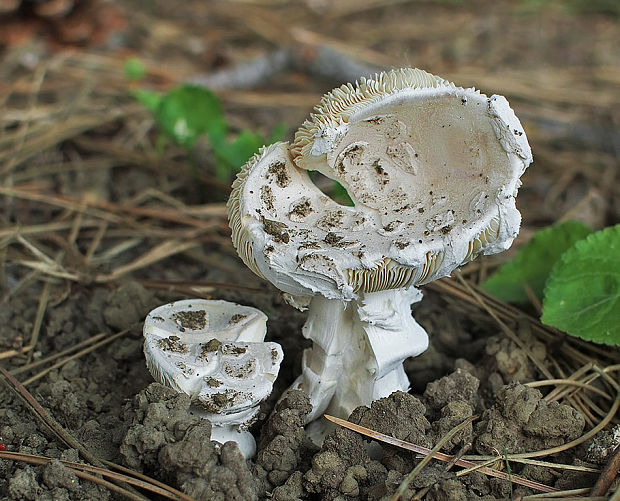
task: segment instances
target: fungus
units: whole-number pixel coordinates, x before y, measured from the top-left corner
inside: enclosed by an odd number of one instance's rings
[[[281,345],[271,342],[263,342],[266,331],[266,316],[257,309],[223,301],[194,299],[179,301],[161,306],[150,312],[144,323],[144,351],[148,369],[156,380],[162,384],[189,395],[192,399],[191,412],[209,420],[212,425],[211,439],[222,444],[231,440],[236,442],[246,458],[251,458],[256,452],[256,441],[247,429],[254,421],[259,411],[259,404],[270,395],[283,357]]]
[[[405,358],[418,355],[428,347],[427,332],[412,318],[410,306],[422,298],[417,287],[442,277],[481,254],[492,254],[508,249],[518,232],[521,218],[514,203],[522,174],[533,159],[523,128],[503,96],[488,97],[472,88],[465,89],[418,69],[400,69],[341,86],[326,94],[311,116],[297,132],[292,144],[281,142],[265,147],[246,163],[237,177],[227,207],[234,245],[244,264],[285,293],[294,305],[309,304],[309,313],[302,334],[314,342],[304,353],[302,372],[294,386],[308,392],[313,408],[309,422],[325,412],[346,418],[353,409],[399,390],[407,391],[410,385],[402,364]],[[355,206],[342,206],[323,194],[311,181],[307,171],[315,170],[338,182],[346,189]],[[268,205],[259,194],[267,190],[271,194]]]

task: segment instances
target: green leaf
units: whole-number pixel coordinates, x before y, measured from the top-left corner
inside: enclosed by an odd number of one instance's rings
[[[242,130],[233,141],[228,141],[224,132],[220,130],[212,131],[209,135],[209,139],[217,160],[216,171],[216,177],[222,181],[229,182],[232,178],[248,160],[253,155],[265,144],[269,144],[281,140],[286,130],[285,124],[280,124],[273,130],[269,140],[265,140],[262,136],[248,130]]]
[[[287,128],[286,124],[280,123],[275,127],[267,140],[264,144],[272,144],[283,140],[286,132]]]
[[[620,224],[597,232],[578,242],[566,252],[553,268],[546,287],[543,308],[542,322],[560,329],[572,335],[588,340],[607,344],[620,345]]]
[[[481,285],[485,290],[504,301],[518,303],[524,303],[528,302],[525,286],[529,286],[536,296],[542,300],[544,287],[552,267],[562,254],[576,242],[585,238],[591,231],[588,227],[578,221],[569,221],[547,228],[535,234],[531,240],[519,250],[514,259],[500,267],[493,275]]]
[[[188,149],[192,148],[199,137],[215,129],[227,130],[219,101],[213,93],[203,87],[191,85],[183,85],[168,92],[161,100],[155,112],[156,119],[161,128],[178,144]]]
[[[237,171],[253,154],[257,152],[260,147],[264,145],[264,139],[260,136],[248,130],[242,130],[231,144],[228,160]]]
[[[239,134],[233,141],[228,141],[225,134],[220,131],[214,131],[209,135],[209,139],[216,158],[216,177],[223,182],[229,182],[242,166],[264,143],[263,138],[247,130],[243,130]]]
[[[250,157],[264,144],[281,140],[287,128],[283,123],[274,129],[268,142],[263,137],[248,130],[241,131],[234,140],[230,141],[228,126],[222,113],[220,103],[216,96],[206,88],[193,85],[184,85],[171,90],[163,96],[151,91],[139,90],[132,93],[135,98],[153,112],[157,123],[167,136],[188,150],[192,149],[198,139],[204,135],[208,136],[216,161],[215,173],[217,178],[224,182],[229,182],[233,176]]]
[[[143,79],[146,73],[146,68],[144,64],[140,59],[136,58],[130,58],[125,61],[124,66],[124,73],[126,78],[130,80],[135,81]]]
[[[152,112],[155,112],[159,106],[163,97],[157,92],[141,89],[133,91],[131,94],[134,98],[149,110]]]
[[[338,182],[334,180],[334,185],[332,191],[332,197],[334,200],[342,205],[349,206],[354,206],[354,202],[350,197],[346,189]]]

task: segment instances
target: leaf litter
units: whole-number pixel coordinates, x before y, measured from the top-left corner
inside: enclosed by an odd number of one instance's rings
[[[210,499],[225,488],[223,478],[234,478],[229,495],[249,499],[393,499],[397,492],[401,499],[532,498],[547,488],[555,499],[586,498],[613,454],[587,461],[584,451],[605,430],[617,425],[619,352],[567,336],[537,321],[534,307],[515,308],[488,295],[478,286],[505,257],[474,261],[456,277],[430,284],[417,314],[432,337],[429,352],[406,363],[413,390],[356,410],[349,420],[393,445],[366,445],[356,433],[336,428],[320,448],[311,443],[301,424],[308,405],[303,395],[290,395],[275,403],[295,377],[303,343],[299,332],[303,319],[239,263],[232,249],[224,209],[229,186],[216,178],[215,161],[207,146],[198,141],[195,170],[183,149],[170,145],[159,152],[152,117],[129,97],[138,84],[124,77],[127,53],[110,47],[54,53],[35,38],[26,49],[39,63],[32,68],[19,60],[21,48],[4,49],[0,91],[1,260],[0,363],[21,385],[2,372],[10,385],[0,391],[0,441],[4,446],[0,495],[15,500],[55,494],[68,499],[143,498],[153,492],[174,499]],[[247,18],[222,5],[189,2],[170,20],[154,11],[140,11],[128,32],[135,35],[133,52],[145,63],[141,84],[160,92],[247,59],[275,61],[271,49],[290,36],[291,54],[319,55],[368,67],[403,64],[398,56],[409,43],[427,44],[420,62],[446,77],[512,96],[524,118],[537,158],[519,197],[525,225],[519,242],[569,213],[595,229],[618,220],[617,149],[605,128],[618,128],[612,114],[618,95],[616,64],[604,51],[620,30],[614,18],[596,16],[581,20],[553,10],[540,13],[546,23],[565,22],[564,27],[548,34],[547,52],[528,46],[527,27],[492,33],[499,42],[487,48],[486,65],[474,59],[477,40],[464,33],[465,41],[443,36],[455,22],[467,27],[472,15],[465,9],[421,2],[416,18],[396,2],[356,2],[324,7],[283,2],[277,7],[241,2]],[[206,425],[186,417],[189,403],[152,383],[142,357],[140,323],[152,306],[190,296],[234,300],[263,309],[270,317],[269,338],[283,344],[286,359],[272,398],[265,403],[254,431],[260,448],[255,463],[248,466],[229,449],[217,451],[206,438]],[[234,130],[272,131],[278,123],[299,124],[323,91],[347,79],[334,72],[328,86],[281,59],[280,74],[267,86],[259,79],[251,90],[224,86],[218,92]],[[607,26],[596,33],[600,65],[583,45],[571,45],[575,69],[559,64],[566,37],[591,36],[591,22]],[[530,65],[510,64],[500,74],[491,69],[514,53],[517,39],[531,49]],[[496,14],[504,27],[518,13],[506,3]],[[203,47],[214,44],[199,65],[191,44]],[[377,13],[395,20],[388,31],[375,23]],[[81,492],[62,482],[71,473],[77,475]],[[607,496],[618,486],[608,484],[589,499]],[[416,452],[400,450],[394,442],[420,445]],[[234,40],[255,40],[250,51]],[[430,457],[447,459],[448,467],[439,467]],[[333,21],[326,20],[321,9],[332,9]],[[341,40],[334,39],[332,22],[339,27]],[[170,57],[170,46],[187,57]],[[178,33],[192,33],[186,46]],[[205,18],[212,29],[205,40]],[[220,82],[232,76],[219,72]]]

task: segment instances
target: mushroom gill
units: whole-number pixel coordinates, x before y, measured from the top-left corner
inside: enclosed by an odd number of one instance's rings
[[[305,121],[295,134],[295,139],[291,146],[291,155],[294,161],[299,157],[308,154],[308,149],[314,140],[324,128],[335,127],[347,122],[351,115],[388,95],[407,89],[418,89],[443,87],[450,88],[455,88],[454,84],[442,78],[416,68],[404,68],[376,74],[373,78],[362,78],[355,85],[348,83],[334,89],[322,97],[310,119]]]
[[[233,245],[243,262],[257,275],[261,278],[267,279],[260,270],[254,254],[253,244],[249,239],[246,228],[242,225],[241,201],[244,184],[247,177],[252,168],[262,160],[277,145],[275,144],[260,149],[241,169],[233,183],[231,193],[228,201],[226,205],[230,228],[232,233],[231,237]]]
[[[485,247],[499,238],[500,222],[499,214],[498,216],[493,217],[487,226],[468,242],[468,249],[462,264],[465,264],[475,259]]]
[[[354,292],[376,292],[382,290],[403,288],[411,284],[416,272],[416,268],[403,266],[388,258],[384,258],[375,269],[366,269],[362,268],[346,270],[347,279],[347,283],[353,288]]]

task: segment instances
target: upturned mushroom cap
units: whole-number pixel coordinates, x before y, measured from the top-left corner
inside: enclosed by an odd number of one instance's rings
[[[263,342],[266,328],[266,317],[260,310],[223,301],[185,300],[167,304],[155,309],[147,316],[144,326],[144,350],[148,368],[155,379],[161,383],[193,397],[195,406],[202,410],[215,425],[225,416],[239,414],[236,424],[248,421],[258,410],[257,404],[269,396],[278,373],[283,354],[279,343]]]
[[[464,89],[418,69],[402,69],[380,74],[354,85],[346,84],[325,95],[313,114],[298,131],[292,146],[282,142],[264,148],[247,163],[237,177],[227,206],[235,247],[247,266],[285,292],[299,296],[319,293],[329,298],[352,299],[359,293],[421,285],[447,274],[482,253],[491,254],[507,249],[519,231],[520,216],[514,205],[520,177],[533,158],[521,124],[503,96],[488,97],[473,89]],[[355,207],[341,206],[322,193],[312,182],[306,170],[316,170],[344,185]]]

